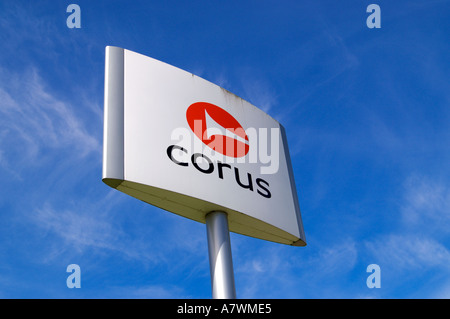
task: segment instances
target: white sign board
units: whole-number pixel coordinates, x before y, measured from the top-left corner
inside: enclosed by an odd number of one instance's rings
[[[227,213],[230,231],[266,240],[298,246],[306,245],[287,143],[283,127],[275,120],[251,104],[220,87],[190,73],[143,55],[116,47],[106,47],[105,87],[103,181],[108,185],[136,198],[176,214],[204,223],[206,214],[212,211],[223,211]]]

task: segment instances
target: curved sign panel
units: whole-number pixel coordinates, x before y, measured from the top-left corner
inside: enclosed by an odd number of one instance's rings
[[[285,132],[279,123],[259,109],[242,99],[222,88],[190,73],[143,55],[117,47],[106,47],[104,130],[103,181],[109,186],[148,203],[179,215],[204,223],[206,214],[212,211],[223,211],[227,213],[230,231],[262,239],[301,247],[306,244]]]

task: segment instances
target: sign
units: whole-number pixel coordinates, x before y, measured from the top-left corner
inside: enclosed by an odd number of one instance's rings
[[[143,55],[117,47],[106,47],[105,82],[103,180],[106,184],[129,195],[173,213],[204,223],[206,214],[212,211],[223,211],[227,213],[230,231],[266,240],[297,246],[306,245],[296,190],[284,128],[278,122],[256,107],[226,90],[193,74]]]

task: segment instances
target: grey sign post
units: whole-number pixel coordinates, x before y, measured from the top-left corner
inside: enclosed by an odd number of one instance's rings
[[[208,246],[210,265],[212,296],[215,299],[232,299],[236,298],[234,275],[229,232],[227,214],[224,212],[218,211],[214,211],[207,214],[206,219]]]

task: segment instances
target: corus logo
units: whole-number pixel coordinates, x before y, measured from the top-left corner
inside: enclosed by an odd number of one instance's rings
[[[237,158],[245,156],[249,151],[249,139],[244,129],[238,121],[230,114],[221,108],[213,104],[205,102],[197,102],[190,105],[186,112],[187,121],[191,129],[198,138],[206,145],[215,151],[226,156]]]
[[[249,139],[246,132],[237,120],[227,112],[214,104],[203,102],[197,102],[190,105],[186,112],[186,118],[191,129],[198,138],[207,146],[217,152],[223,155],[236,158],[245,156],[249,151]],[[168,158],[174,163],[183,167],[193,166],[198,172],[208,175],[216,176],[220,179],[225,179],[234,178],[238,186],[249,191],[255,191],[260,195],[266,198],[272,198],[269,186],[269,182],[260,177],[254,178],[250,172],[242,173],[238,167],[234,167],[227,163],[217,160],[212,159],[200,151],[195,152],[189,146],[183,145],[170,145],[166,151]],[[189,138],[182,138],[188,140],[192,140]]]

